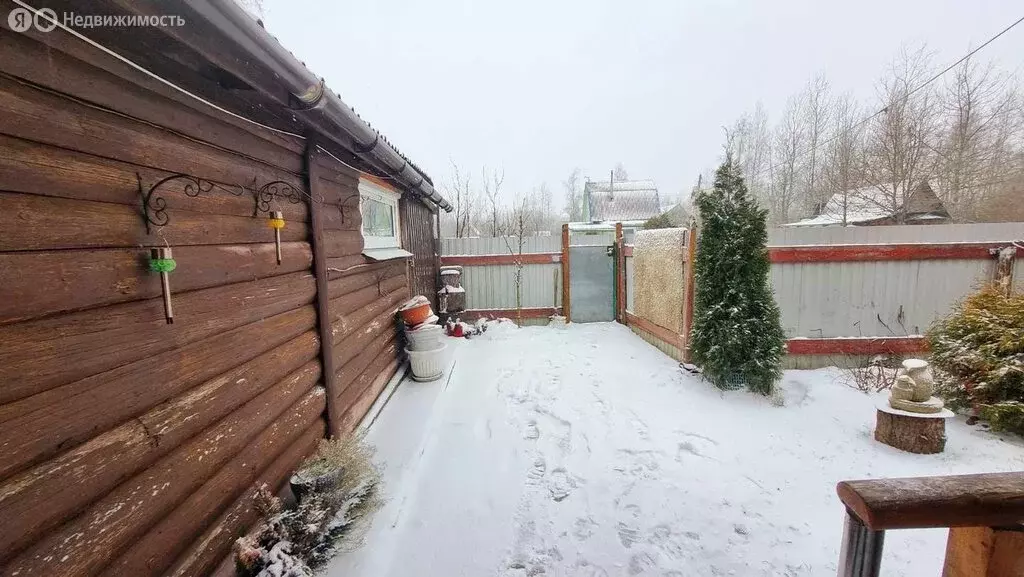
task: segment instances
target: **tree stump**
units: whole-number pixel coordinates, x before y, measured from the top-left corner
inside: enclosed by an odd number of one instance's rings
[[[947,410],[934,414],[917,414],[891,408],[886,401],[884,406],[880,403],[877,410],[874,437],[877,441],[908,452],[919,454],[933,454],[943,452],[946,443],[945,426],[946,419],[953,416],[952,412]]]

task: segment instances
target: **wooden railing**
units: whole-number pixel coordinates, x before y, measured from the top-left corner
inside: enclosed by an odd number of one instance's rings
[[[1024,577],[1024,473],[1003,473],[953,476],[846,481],[837,484],[837,493],[847,509],[838,573],[839,577],[873,577],[879,574],[885,530],[923,528],[950,528],[942,577]]]

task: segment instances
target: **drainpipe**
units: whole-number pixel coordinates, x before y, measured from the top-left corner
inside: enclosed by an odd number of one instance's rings
[[[282,83],[287,87],[292,97],[289,102],[280,102],[290,108],[295,117],[310,127],[348,148],[353,148],[352,152],[372,165],[382,167],[387,175],[446,212],[452,212],[452,206],[431,184],[425,174],[416,168],[375,130],[364,121],[346,104],[274,38],[254,19],[232,0],[183,0],[194,13],[232,42],[252,59],[273,72],[276,78],[255,78],[251,76],[242,78],[264,94],[272,95],[274,91],[269,82]],[[175,29],[173,34],[188,44],[188,34],[198,27],[185,26]]]

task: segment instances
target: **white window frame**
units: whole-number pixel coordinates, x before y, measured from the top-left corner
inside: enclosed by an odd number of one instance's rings
[[[360,231],[364,239],[364,249],[391,248],[401,248],[401,226],[399,210],[399,204],[400,194],[367,180],[360,178],[358,186],[360,197],[360,212],[362,216],[363,199],[367,198],[391,206],[393,210],[394,222],[394,236],[371,236],[366,234],[361,223]]]

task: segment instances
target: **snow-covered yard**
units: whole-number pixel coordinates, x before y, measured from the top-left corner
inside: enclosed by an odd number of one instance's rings
[[[834,485],[844,479],[1024,470],[1024,444],[1017,438],[1002,438],[956,420],[949,422],[946,453],[929,456],[906,454],[873,441],[874,399],[843,384],[838,370],[788,371],[782,384],[784,407],[741,391],[723,393],[679,369],[676,363],[617,323],[552,328],[517,328],[504,324],[471,341],[458,341],[451,378],[434,383],[403,382],[367,434],[385,465],[387,504],[374,520],[363,547],[336,560],[327,574],[338,577],[589,575],[711,576],[716,575],[835,575],[843,513]],[[882,569],[885,575],[939,575],[945,540],[944,530],[888,532]]]

